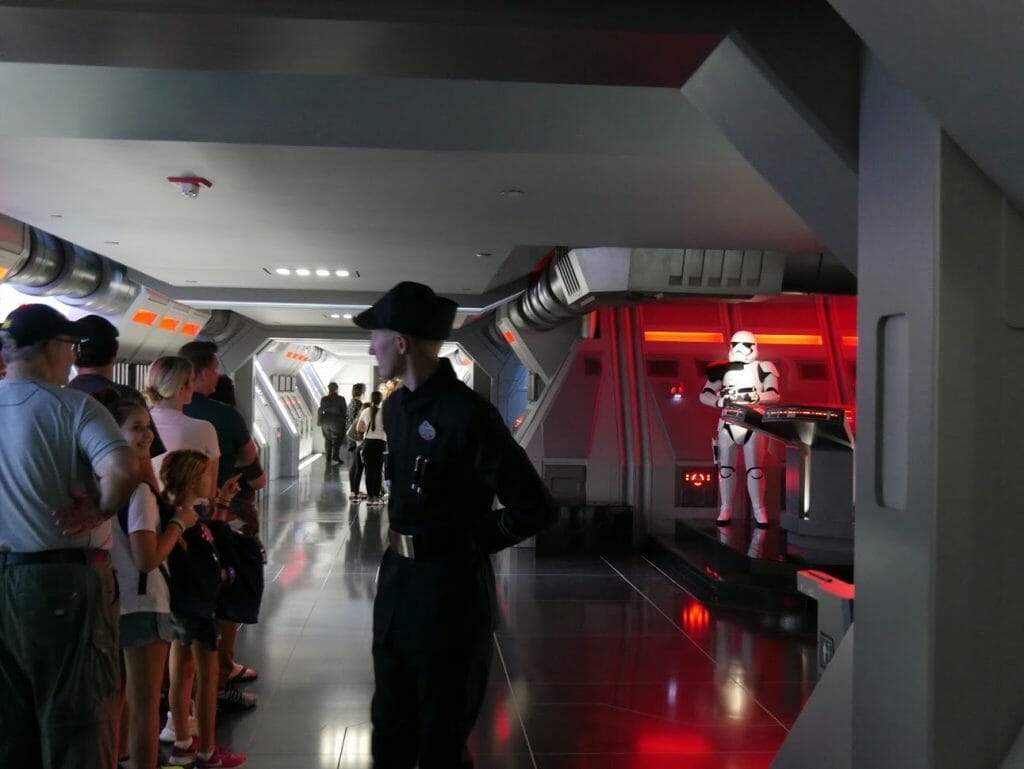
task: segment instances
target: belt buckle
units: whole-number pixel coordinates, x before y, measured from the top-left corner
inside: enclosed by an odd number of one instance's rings
[[[389,543],[391,547],[396,553],[402,557],[412,559],[416,558],[413,536],[399,533],[389,528]]]

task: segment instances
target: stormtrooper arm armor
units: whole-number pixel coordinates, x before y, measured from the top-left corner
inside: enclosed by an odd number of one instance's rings
[[[778,403],[781,398],[779,390],[778,370],[773,363],[764,361],[758,361],[759,394],[760,396],[759,402],[767,405]]]
[[[700,401],[705,405],[713,407],[721,407],[719,395],[722,388],[722,381],[717,381],[713,382],[708,380],[701,391],[699,397]]]

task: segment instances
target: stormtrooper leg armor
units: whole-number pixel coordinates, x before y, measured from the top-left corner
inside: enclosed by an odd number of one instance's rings
[[[736,487],[736,460],[739,447],[743,447],[747,486],[751,507],[756,524],[760,527],[768,526],[768,521],[764,501],[764,470],[761,463],[763,453],[761,437],[756,433],[737,426],[720,423],[717,441],[717,454],[720,498],[719,511],[715,524],[726,525],[731,521],[733,504]]]
[[[763,438],[759,434],[749,431],[744,447],[744,455],[747,479],[747,487],[754,519],[758,527],[766,527],[768,523],[764,500],[765,492],[765,478],[762,464],[763,454]]]
[[[726,525],[731,521],[733,500],[736,486],[735,469],[738,447],[728,426],[720,422],[716,446],[716,458],[718,469],[720,498],[719,503],[719,514],[716,520],[717,525]]]

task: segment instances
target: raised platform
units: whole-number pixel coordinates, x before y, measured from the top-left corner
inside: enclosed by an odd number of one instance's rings
[[[813,610],[814,602],[797,590],[796,574],[799,570],[812,568],[830,574],[848,582],[853,582],[853,570],[848,557],[825,548],[821,550],[790,544],[787,532],[774,523],[765,529],[756,528],[751,521],[736,519],[727,527],[717,527],[713,519],[676,519],[674,537],[653,539],[658,564],[696,594],[702,600],[729,607],[767,611]]]

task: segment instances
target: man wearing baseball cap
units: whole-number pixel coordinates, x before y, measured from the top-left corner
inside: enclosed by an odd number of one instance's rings
[[[113,380],[114,369],[119,350],[119,334],[117,328],[105,318],[91,313],[76,321],[81,338],[74,347],[76,375],[67,386],[91,395],[106,389],[112,389],[123,397],[137,401],[148,410],[149,406],[140,392],[130,386],[118,383]],[[160,456],[167,451],[155,426],[151,426],[154,438],[149,451],[152,457]]]
[[[120,683],[116,589],[110,565],[111,528],[109,519],[128,499],[135,486],[135,461],[113,418],[95,399],[64,386],[74,357],[72,346],[83,336],[81,327],[47,305],[31,304],[14,309],[0,326],[0,341],[9,370],[0,384],[0,627],[0,680],[6,682],[0,702],[0,754],[13,766],[79,767],[109,769],[116,759],[115,728]]]
[[[422,284],[402,281],[354,320],[359,327],[371,330],[370,353],[376,357],[382,379],[401,378],[403,385],[387,401],[382,415],[388,440],[386,477],[391,480],[389,546],[381,564],[374,608],[373,649],[376,688],[372,705],[374,767],[472,767],[465,743],[479,712],[486,689],[493,649],[492,634],[498,623],[494,575],[489,555],[529,537],[552,521],[557,507],[528,457],[512,437],[497,410],[458,379],[449,361],[438,356],[443,341],[451,331],[457,305]]]

